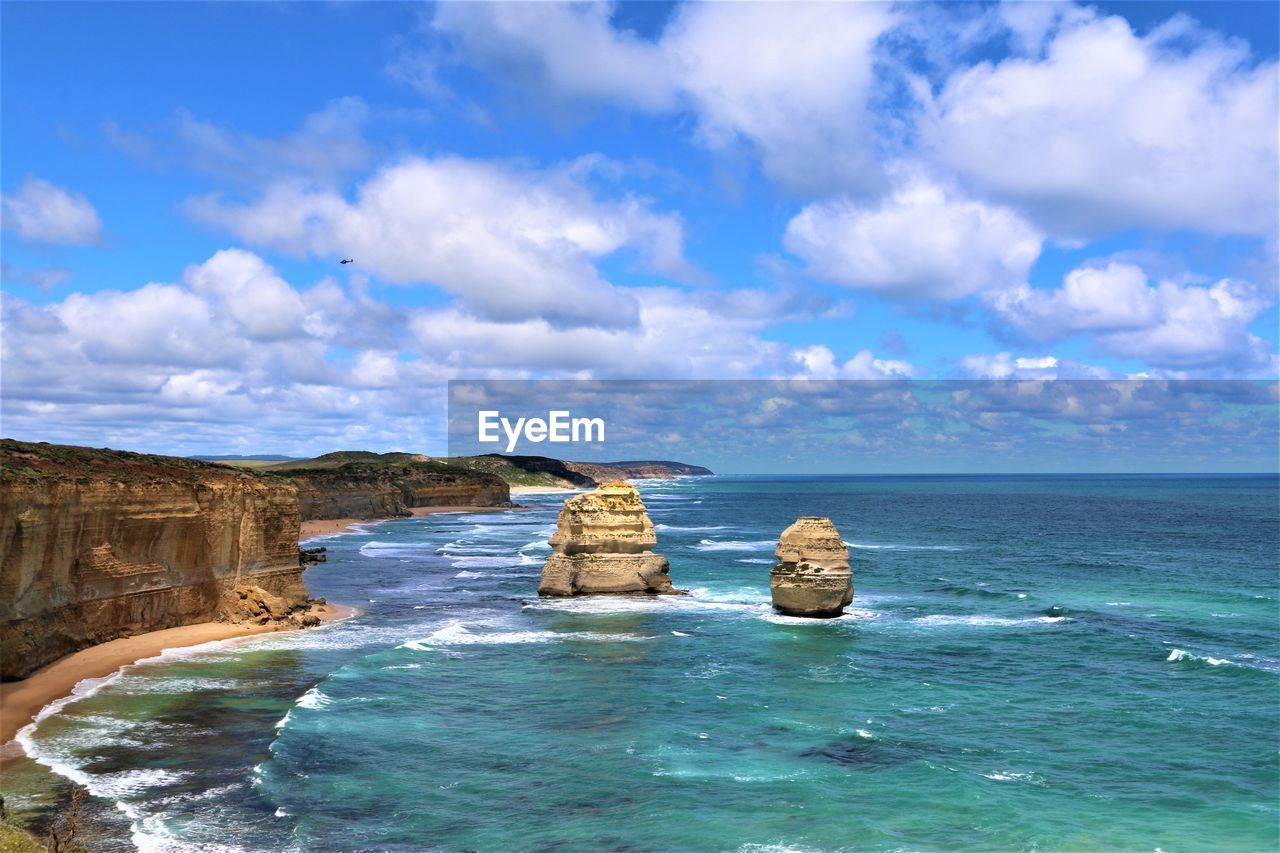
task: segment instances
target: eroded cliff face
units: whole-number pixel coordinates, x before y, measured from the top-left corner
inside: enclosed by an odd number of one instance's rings
[[[282,469],[259,475],[268,482],[286,482],[296,488],[298,505],[302,520],[354,518],[371,519],[408,516],[413,507],[450,506],[504,506],[510,503],[509,486],[498,477],[486,473],[451,469],[443,465],[415,462],[392,464],[378,462],[351,462],[335,468],[321,469]]]
[[[224,467],[184,459],[5,440],[0,443],[0,679],[22,678],[45,664],[84,647],[136,633],[217,619],[223,594],[242,584],[252,585],[280,598],[289,610],[304,608],[307,596],[298,559],[299,512],[294,488],[286,483],[272,483]]]
[[[592,492],[566,500],[558,517],[557,528],[549,541],[553,551],[544,565],[538,592],[543,596],[570,596],[584,594],[676,594],[668,575],[669,566],[666,558],[652,550],[656,545],[656,533],[637,489],[621,481],[608,483]]]
[[[814,618],[831,618],[841,615],[844,607],[852,602],[853,594],[851,569],[847,547],[830,518],[802,516],[783,531],[775,551],[778,562],[771,571],[770,582],[773,607],[785,615]]]

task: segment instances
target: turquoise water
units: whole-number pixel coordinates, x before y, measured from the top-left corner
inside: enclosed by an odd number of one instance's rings
[[[442,515],[383,523],[327,540],[329,562],[307,572],[312,592],[365,609],[357,619],[311,631],[211,646],[132,668],[44,721],[28,743],[37,757],[117,805],[123,816],[120,845],[162,849],[805,850],[992,849],[1275,850],[1280,843],[1280,626],[1278,490],[1276,477],[1170,477],[699,479],[640,483],[682,597],[537,600],[533,594],[561,495],[527,496],[528,511]],[[792,620],[768,607],[768,571],[775,536],[799,514],[829,515],[851,544],[856,594],[850,613],[838,620]]]

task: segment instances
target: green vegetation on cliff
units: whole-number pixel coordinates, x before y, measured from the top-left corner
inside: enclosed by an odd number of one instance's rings
[[[457,469],[481,472],[497,476],[511,486],[551,488],[578,488],[595,486],[596,482],[591,476],[575,471],[562,461],[545,457],[527,456],[505,456],[491,454],[476,456],[449,457],[441,461]]]
[[[114,450],[0,439],[0,481],[7,482],[85,482],[94,479],[126,483],[138,483],[203,478],[230,480],[246,475],[224,466],[188,458],[145,454]]]
[[[508,486],[501,478],[488,473],[455,466],[417,454],[399,453],[380,454],[363,451],[341,451],[310,459],[284,462],[257,469],[254,473],[263,480],[289,483],[297,489],[299,509],[303,520],[345,518],[383,518],[409,515],[414,507],[443,506],[503,506],[510,501]]]

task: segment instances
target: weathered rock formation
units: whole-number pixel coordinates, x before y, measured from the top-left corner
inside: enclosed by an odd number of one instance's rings
[[[223,593],[220,602],[218,621],[238,623],[254,623],[260,625],[274,624],[279,628],[297,628],[310,627],[320,624],[320,613],[327,609],[323,600],[317,600],[312,607],[299,607],[296,603],[273,594],[259,586],[248,584],[239,584]]]
[[[838,617],[852,600],[853,592],[848,551],[839,532],[829,518],[801,516],[782,533],[774,553],[780,562],[771,570],[770,581],[773,606],[784,615],[820,618]]]
[[[656,544],[656,533],[637,490],[625,482],[609,482],[592,492],[567,499],[558,517],[557,528],[549,541],[554,553],[549,556],[543,568],[538,593],[543,596],[568,596],[599,593],[618,594],[676,594],[668,575],[669,566],[666,558],[652,551]]]
[[[299,514],[295,489],[286,482],[272,483],[226,467],[188,459],[0,440],[0,679],[22,678],[41,666],[78,649],[135,633],[213,620],[219,616],[224,593],[243,583],[261,589],[290,613],[306,607],[307,594],[298,557]]]
[[[325,457],[300,463],[285,463],[257,473],[266,481],[290,483],[295,488],[302,521],[345,518],[370,519],[410,516],[413,507],[446,506],[505,506],[510,504],[509,486],[495,475],[451,467],[422,457],[382,459],[376,454],[368,454],[372,459],[359,458],[329,467],[317,467]],[[408,454],[386,454],[387,457],[408,457]],[[343,453],[329,456],[347,457],[355,454]]]

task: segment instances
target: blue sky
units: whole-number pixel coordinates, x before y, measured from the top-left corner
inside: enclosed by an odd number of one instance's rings
[[[595,462],[677,458],[694,460],[720,474],[814,474],[844,472],[895,474],[1276,472],[1280,444],[1280,413],[1274,381],[1106,380],[911,380],[891,381],[727,380],[621,381],[508,380],[456,381],[449,383],[449,454],[466,455],[494,452],[551,456]],[[550,425],[555,419],[561,426],[524,428],[528,420]],[[575,419],[583,422],[576,437],[571,428]]]
[[[1277,7],[1275,3],[769,4],[5,3],[2,10],[3,373],[5,435],[170,452],[321,452],[338,447],[442,449],[444,384],[450,378],[1275,378],[1277,374]]]

